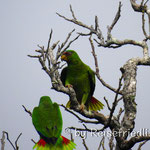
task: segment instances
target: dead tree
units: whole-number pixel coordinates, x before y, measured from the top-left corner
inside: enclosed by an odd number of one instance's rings
[[[129,135],[133,130],[135,126],[135,120],[137,112],[137,105],[135,101],[136,93],[136,86],[137,82],[136,78],[137,74],[137,66],[150,66],[149,48],[147,43],[150,38],[150,10],[147,5],[148,0],[146,2],[142,0],[140,4],[137,4],[135,0],[130,0],[131,5],[134,11],[141,13],[142,17],[142,30],[145,38],[140,41],[137,41],[133,39],[128,39],[120,40],[114,37],[111,32],[117,23],[121,15],[121,11],[122,5],[120,1],[119,5],[118,10],[111,25],[108,28],[107,36],[105,39],[99,25],[98,18],[99,17],[95,16],[95,21],[94,25],[89,26],[85,24],[77,19],[73,10],[70,5],[70,11],[72,15],[72,18],[69,18],[57,13],[57,15],[65,20],[73,23],[78,26],[82,28],[87,29],[88,33],[80,33],[72,40],[70,40],[72,33],[73,35],[74,30],[70,32],[63,43],[59,44],[60,40],[52,44],[51,42],[53,31],[51,30],[49,38],[47,47],[39,46],[40,49],[35,51],[40,55],[29,55],[29,57],[36,58],[38,59],[41,65],[43,70],[47,73],[51,80],[52,85],[52,89],[53,89],[59,92],[62,92],[68,95],[73,105],[72,110],[67,109],[64,105],[62,105],[65,109],[76,117],[84,123],[102,124],[103,128],[98,131],[102,131],[108,128],[112,131],[112,136],[109,145],[110,149],[114,149],[112,141],[114,137],[116,141],[115,150],[128,150],[132,148],[136,143],[141,142],[139,149],[141,149],[141,146],[146,143],[146,141],[150,140],[150,135],[145,136],[143,135],[136,135],[130,138],[128,138]],[[92,53],[95,61],[95,73],[100,83],[110,90],[115,93],[114,101],[111,108],[106,99],[105,100],[107,105],[110,112],[109,117],[99,112],[89,112],[86,110],[80,111],[80,105],[77,101],[75,91],[71,88],[64,87],[60,79],[60,75],[58,70],[63,67],[59,61],[60,56],[65,50],[69,48],[72,43],[79,38],[79,36],[89,37],[89,42],[91,46]],[[122,66],[120,68],[122,75],[118,82],[119,82],[117,89],[113,87],[103,80],[100,74],[98,63],[98,59],[96,53],[94,44],[99,47],[112,48],[116,49],[126,45],[131,45],[136,46],[141,48],[143,53],[143,57],[131,58]],[[117,116],[113,115],[117,105],[121,99],[123,99],[124,107],[122,110],[121,108]],[[146,32],[145,25],[145,15],[149,16],[148,17],[148,21],[149,33]],[[87,118],[88,120],[83,119],[77,115],[78,113]],[[78,130],[92,131],[86,127]],[[121,113],[123,116],[122,120],[120,120]],[[102,140],[100,146],[104,145]],[[96,121],[91,120],[96,118]],[[72,126],[71,129],[75,129]],[[114,132],[116,136],[113,136]]]

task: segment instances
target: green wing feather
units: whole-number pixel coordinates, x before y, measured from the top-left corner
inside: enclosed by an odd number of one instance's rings
[[[65,87],[65,83],[67,71],[67,67],[66,67],[62,70],[61,75],[61,77],[60,77],[63,84]]]
[[[90,68],[90,66],[88,70],[87,73],[88,71],[88,76],[90,84],[90,90],[91,88],[90,92],[91,96],[94,94],[95,86],[95,74]]]
[[[104,104],[99,101],[94,97],[93,96],[95,88],[95,75],[94,71],[89,68],[88,73],[90,84],[91,90],[90,90],[92,98],[91,96],[91,99],[88,104],[89,106],[89,110],[90,110],[93,111],[91,110],[95,111],[103,109],[104,105]]]

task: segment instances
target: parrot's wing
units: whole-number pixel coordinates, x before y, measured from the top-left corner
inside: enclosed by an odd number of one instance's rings
[[[60,137],[63,139],[62,142],[62,146],[63,146],[61,150],[71,150],[76,149],[76,144],[68,139],[62,136]]]
[[[61,77],[60,78],[64,86],[65,86],[65,83],[67,71],[67,67],[66,67],[62,70],[61,75]]]
[[[88,74],[90,83],[91,91],[91,96],[92,96],[90,101],[89,102],[89,110],[94,111],[100,110],[103,109],[104,104],[103,104],[98,100],[94,97],[93,96],[95,88],[95,75],[94,71],[89,68],[88,70]]]
[[[54,118],[53,119],[55,126],[54,127],[56,128],[56,132],[54,132],[54,136],[56,133],[56,137],[59,137],[62,131],[63,122],[62,117],[62,115],[58,104],[56,103],[54,103],[53,106],[53,110],[54,110],[53,114]]]
[[[94,94],[95,86],[95,74],[94,73],[90,68],[89,66],[88,72],[88,76],[90,84],[91,91],[90,89],[91,93],[90,92],[91,96]]]

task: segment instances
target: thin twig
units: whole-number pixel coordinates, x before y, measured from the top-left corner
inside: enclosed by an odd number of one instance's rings
[[[9,138],[9,136],[8,132],[4,131],[2,132],[5,133],[8,141],[10,143],[14,150],[19,150],[19,147],[17,143],[19,139],[22,134],[23,133],[20,133],[15,142],[15,147],[14,145]]]
[[[70,129],[74,130],[79,131],[84,131],[91,132],[92,130],[93,129],[89,129],[85,124],[81,124],[85,127],[83,128],[70,127],[66,128],[72,130]],[[97,129],[96,131],[98,131]]]
[[[142,27],[143,33],[146,39],[147,39],[148,36],[145,29],[145,21],[144,14],[146,13],[142,13]]]
[[[14,150],[16,150],[15,146],[13,144],[9,138],[9,136],[8,132],[4,131],[3,131],[6,135],[8,142],[10,143]]]
[[[53,30],[51,28],[51,31],[49,37],[47,48],[46,52],[47,50],[47,53],[50,47],[50,44],[52,37]]]
[[[119,2],[119,5],[118,10],[114,19],[111,25],[112,26],[108,26],[108,35],[107,39],[109,40],[111,37],[111,32],[115,25],[118,21],[121,15],[121,5],[122,7],[121,2]]]
[[[146,145],[147,140],[139,144],[139,146],[137,150],[141,150],[142,147],[145,143]]]
[[[20,133],[15,142],[16,150],[19,150],[19,147],[17,143],[22,134],[23,133]]]
[[[29,57],[34,58],[38,58],[42,56],[40,55],[26,55]]]
[[[122,84],[121,83],[123,78],[123,74],[119,80],[119,86],[117,90],[117,92],[115,96],[114,102],[113,103],[112,108],[110,108],[111,111],[110,112],[109,119],[108,117],[107,122],[102,129],[99,129],[102,131],[107,128],[108,128],[111,122],[113,115],[114,112],[117,105],[120,100],[121,98],[122,100],[122,96],[118,101],[119,90],[120,91]]]
[[[89,149],[87,146],[84,138],[82,138],[83,144],[86,150],[90,150]]]
[[[109,146],[110,150],[114,150],[113,149],[115,145],[114,144],[114,137],[112,133],[111,136],[109,140]],[[112,130],[112,132],[113,132],[113,131]]]
[[[149,0],[148,0],[143,4],[146,5]]]
[[[108,124],[105,126],[109,126],[110,123],[114,112],[116,107],[118,103],[118,97],[120,89],[121,89],[122,83],[121,83],[123,78],[123,74],[119,80],[119,86],[117,90],[117,92],[115,96],[115,101],[114,99],[113,105],[111,109],[110,116],[109,114]]]
[[[96,75],[100,82],[106,87],[112,91],[116,93],[117,93],[117,90],[106,83],[101,77],[99,71],[98,61],[97,56],[95,52],[95,48],[93,42],[91,38],[91,37],[90,35],[89,40],[91,45],[92,53],[94,58],[96,71]],[[120,94],[121,94],[120,90],[119,93]]]
[[[77,114],[70,110],[62,104],[60,106],[64,108],[65,110],[73,115],[77,118],[78,118],[78,121],[79,119],[81,123],[85,122],[83,123],[88,123],[99,124],[99,121],[97,121],[85,120],[79,117]]]
[[[25,112],[27,112],[32,118],[32,114],[30,110],[27,110],[25,106],[23,105],[21,106],[24,108]]]
[[[68,35],[64,42],[60,45],[62,46],[59,46],[58,51],[57,49],[56,60],[58,60],[62,53],[67,50],[74,41],[78,39],[80,35],[79,35],[72,40],[67,44],[67,43],[69,40],[72,34],[75,30],[74,28]],[[64,45],[68,44],[67,45],[67,46]],[[64,46],[65,46],[65,47],[64,48]]]
[[[77,20],[75,16],[74,12],[71,5],[70,4],[70,9],[72,16],[74,19],[75,20]]]
[[[105,137],[103,136],[101,140],[99,145],[98,150],[100,150],[101,146],[103,149],[104,150],[106,150],[104,146]]]
[[[72,40],[68,43],[68,44],[62,51],[62,52],[68,49],[73,42],[77,40],[80,36],[79,34],[78,36],[77,36]]]
[[[6,133],[2,132],[1,145],[1,150],[4,150],[5,146],[5,134]]]
[[[36,143],[32,138],[31,140],[35,145]]]
[[[82,138],[82,143],[86,150],[89,150],[87,144],[86,146],[86,142],[85,141],[86,137],[83,137],[80,133],[81,140]],[[86,129],[88,128],[83,124],[83,125],[85,128]]]
[[[61,45],[58,51],[59,53],[61,49],[62,51],[62,48],[65,46],[63,45],[67,45],[66,44],[70,38],[72,34],[75,30],[74,28],[68,35],[66,39]]]
[[[105,96],[104,99],[107,105],[108,110],[112,111],[111,110],[111,109],[107,99],[106,98]]]
[[[77,128],[72,126],[67,128],[70,128],[68,129],[79,131],[84,131],[91,132],[91,129],[87,128],[86,129],[84,128]]]
[[[119,112],[117,116],[117,119],[119,122],[121,114],[124,112],[124,109],[120,108]]]

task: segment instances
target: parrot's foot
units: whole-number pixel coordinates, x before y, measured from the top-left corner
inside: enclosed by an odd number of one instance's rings
[[[68,84],[64,86],[68,88],[73,88],[73,85],[69,84]]]
[[[85,105],[83,104],[80,105],[80,109],[83,113],[84,108],[85,110]]]

